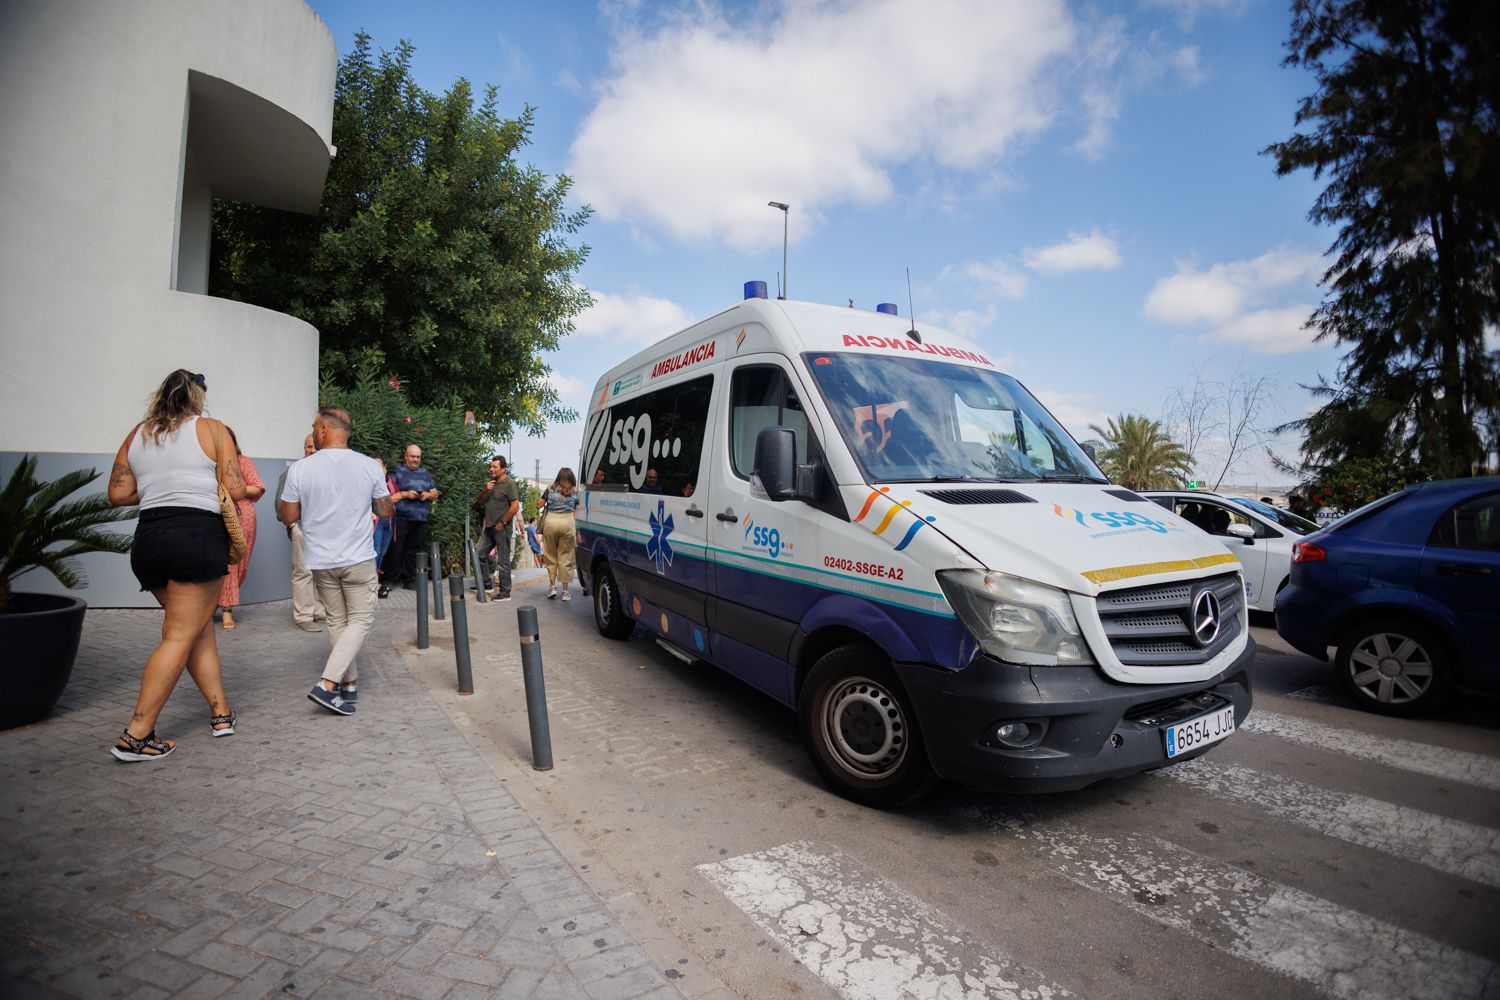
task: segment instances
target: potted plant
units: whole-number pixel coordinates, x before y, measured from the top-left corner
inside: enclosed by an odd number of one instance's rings
[[[35,479],[36,457],[25,455],[0,492],[0,647],[9,663],[5,671],[6,691],[0,702],[0,730],[36,721],[49,713],[69,680],[81,634],[86,603],[80,598],[14,591],[15,579],[38,568],[50,572],[64,588],[75,589],[87,581],[75,557],[90,552],[128,552],[132,538],[101,527],[137,516],[134,508],[114,508],[103,493],[71,500],[67,498],[99,477],[96,469],[76,470],[47,483]]]

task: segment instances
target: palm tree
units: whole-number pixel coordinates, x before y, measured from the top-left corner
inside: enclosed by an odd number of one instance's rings
[[[1090,429],[1104,441],[1105,447],[1098,453],[1098,465],[1114,482],[1134,490],[1173,488],[1182,486],[1192,467],[1192,456],[1168,436],[1160,423],[1135,414],[1123,414],[1117,419],[1109,418],[1105,428],[1090,424]]]

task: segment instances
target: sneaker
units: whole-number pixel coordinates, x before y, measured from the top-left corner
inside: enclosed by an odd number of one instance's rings
[[[569,591],[565,588],[562,592],[561,596],[561,600],[565,602],[571,601],[571,595]]]
[[[554,584],[549,590],[548,599],[555,599],[557,596],[557,589]]]
[[[308,622],[294,622],[294,626],[302,631],[315,633],[323,631],[322,627],[314,621]]]
[[[346,701],[339,692],[326,690],[321,683],[314,685],[308,694],[308,698],[323,707],[334,713],[347,716],[355,713],[356,709],[355,705]]]
[[[498,591],[492,596],[492,600],[496,602],[504,602],[512,600],[512,594],[508,591]]]
[[[378,587],[377,596],[380,599],[387,599],[390,593],[389,588],[383,584]]]
[[[357,701],[357,685],[347,684],[345,685],[340,685],[336,693],[353,709]]]

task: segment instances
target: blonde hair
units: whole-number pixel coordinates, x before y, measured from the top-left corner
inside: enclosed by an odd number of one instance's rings
[[[197,376],[185,369],[177,369],[168,375],[154,392],[149,401],[142,425],[142,433],[145,439],[157,445],[165,435],[176,431],[187,417],[201,415],[204,408],[205,389],[197,380]]]
[[[577,486],[577,481],[571,469],[563,466],[558,472],[556,477],[550,487],[559,490],[563,496],[571,496]]]

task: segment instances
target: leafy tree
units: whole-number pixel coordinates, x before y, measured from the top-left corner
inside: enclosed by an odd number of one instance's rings
[[[1329,181],[1308,215],[1314,221],[1338,226],[1334,262],[1322,279],[1327,294],[1309,324],[1348,349],[1335,379],[1308,388],[1327,401],[1315,414],[1280,427],[1304,431],[1303,456],[1314,465],[1396,452],[1410,454],[1438,476],[1469,475],[1485,451],[1479,428],[1500,409],[1500,355],[1485,350],[1484,331],[1500,320],[1500,138],[1496,126],[1500,93],[1500,8],[1494,4],[1414,0],[1294,0],[1286,65],[1311,69],[1318,89],[1300,103],[1293,137],[1268,147],[1280,176],[1305,168]]]
[[[1098,451],[1098,465],[1112,481],[1134,490],[1173,488],[1182,486],[1192,467],[1192,457],[1178,444],[1170,439],[1160,423],[1135,414],[1122,414],[1117,420],[1109,417],[1106,428],[1090,424],[1090,429],[1103,441],[1104,447]]]
[[[357,369],[348,389],[325,377],[320,393],[322,403],[342,406],[351,414],[352,426],[349,448],[371,455],[381,455],[389,468],[401,463],[407,444],[416,443],[423,451],[422,463],[433,475],[441,496],[433,503],[429,522],[430,540],[439,542],[445,566],[449,572],[463,566],[464,524],[470,513],[472,502],[487,477],[491,447],[466,418],[465,408],[453,398],[442,405],[415,405],[398,380],[386,378],[368,358]]]
[[[369,35],[361,34],[338,68],[332,138],[337,147],[318,217],[308,217],[224,201],[215,205],[212,293],[286,312],[316,325],[321,333],[321,366],[327,380],[352,390],[367,359],[383,371],[399,374],[406,394],[417,405],[445,405],[456,395],[499,440],[518,427],[540,432],[547,419],[573,419],[548,382],[542,352],[554,350],[590,297],[571,281],[589,250],[566,242],[589,218],[589,208],[569,212],[564,203],[572,181],[564,175],[553,179],[515,160],[533,128],[534,110],[529,105],[513,120],[499,116],[494,86],[476,108],[468,82],[461,78],[441,97],[423,90],[411,79],[412,44],[372,57]]]
[[[1347,512],[1401,489],[1410,483],[1427,481],[1430,477],[1415,464],[1405,459],[1383,457],[1370,459],[1350,459],[1329,467],[1301,486],[1297,492],[1311,503],[1312,512],[1323,506],[1336,508]]]

